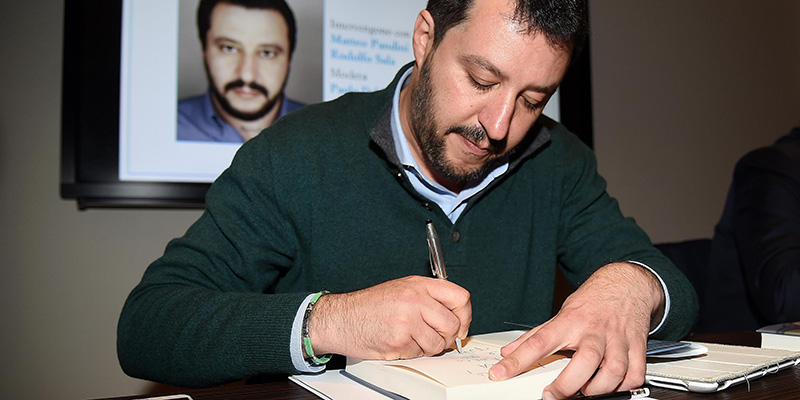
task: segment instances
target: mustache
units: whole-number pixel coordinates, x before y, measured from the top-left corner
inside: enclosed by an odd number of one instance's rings
[[[255,82],[246,83],[240,79],[229,83],[224,86],[224,92],[228,93],[227,92],[233,89],[242,88],[246,86],[261,93],[266,97],[269,98],[268,90],[264,87]]]
[[[502,153],[506,149],[505,141],[499,141],[490,139],[485,129],[481,126],[470,126],[458,125],[460,126],[455,126],[449,129],[448,133],[453,133],[458,134],[475,144],[481,143],[488,138],[488,143],[489,143],[487,150],[491,153],[498,154]]]

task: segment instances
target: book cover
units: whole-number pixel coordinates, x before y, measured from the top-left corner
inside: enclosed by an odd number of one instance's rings
[[[463,341],[463,353],[450,349],[439,356],[402,360],[388,361],[348,359],[346,371],[354,376],[382,389],[410,399],[451,400],[481,400],[489,398],[501,398],[505,400],[524,399],[540,399],[543,389],[554,380],[568,363],[569,359],[566,354],[558,353],[540,360],[535,367],[516,377],[505,381],[491,381],[488,376],[489,368],[502,359],[500,349],[524,333],[524,331],[509,331],[469,337]]]
[[[758,329],[757,332],[761,333],[762,342],[761,347],[766,348],[780,349],[800,351],[800,322],[791,322],[767,326]]]

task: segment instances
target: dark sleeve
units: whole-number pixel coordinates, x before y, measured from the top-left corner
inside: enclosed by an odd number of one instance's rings
[[[734,176],[733,186],[734,206],[732,222],[734,235],[748,287],[761,314],[770,322],[800,321],[800,239],[800,148],[794,147],[785,146],[781,151],[775,147],[757,150],[744,157],[737,165]]]
[[[576,286],[584,281],[593,272],[604,265],[617,261],[635,261],[646,265],[661,277],[667,288],[670,299],[670,308],[663,325],[652,336],[656,338],[679,339],[689,334],[697,319],[698,306],[696,294],[690,283],[674,264],[653,246],[648,236],[632,219],[623,216],[616,201],[606,191],[606,181],[597,173],[595,156],[588,148],[581,146],[562,159],[563,164],[559,167],[570,172],[566,174],[562,186],[566,188],[562,195],[562,212],[559,233],[559,259],[567,278]]]
[[[290,219],[286,217],[272,181],[269,159],[257,144],[258,137],[242,147],[233,164],[212,186],[207,197],[207,210],[184,236],[169,243],[163,256],[150,265],[139,284],[128,297],[118,324],[118,356],[123,370],[131,376],[186,387],[210,386],[264,374],[287,374],[295,372],[289,351],[291,325],[297,310],[307,293],[271,294],[273,283],[290,269],[299,245]]]

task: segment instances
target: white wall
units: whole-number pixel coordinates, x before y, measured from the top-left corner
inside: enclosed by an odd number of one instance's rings
[[[754,9],[755,3],[742,0],[687,0],[658,2],[604,0],[591,2],[594,42],[595,139],[601,168],[626,212],[635,216],[658,241],[708,236],[720,211],[734,160],[751,147],[767,144],[799,122],[798,104],[800,3],[794,0],[769,1],[769,9]],[[77,211],[74,202],[58,198],[62,18],[63,2],[50,0],[0,1],[0,41],[4,59],[0,64],[0,252],[0,360],[0,399],[78,399],[139,393],[150,388],[148,383],[125,377],[117,365],[115,350],[117,316],[127,294],[138,281],[147,264],[160,254],[168,239],[181,234],[199,215],[199,211],[151,210],[105,210]]]

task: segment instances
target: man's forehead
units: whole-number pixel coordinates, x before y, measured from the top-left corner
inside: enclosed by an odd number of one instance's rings
[[[288,26],[288,25],[283,15],[278,9],[270,8],[246,7],[241,5],[225,2],[220,2],[211,10],[211,27],[213,28],[215,22],[221,22],[242,23],[237,19],[244,18],[252,19],[259,18],[263,18],[271,21],[278,19]]]
[[[248,8],[227,3],[219,3],[212,12],[210,28],[207,34],[210,40],[225,39],[237,42],[247,41],[262,44],[274,44],[278,42],[288,42],[289,28],[280,12],[274,9]]]
[[[484,70],[505,81],[514,82],[519,88],[549,95],[553,93],[561,80],[571,57],[571,51],[555,46],[548,42],[544,34],[536,30],[532,31],[525,28],[526,24],[515,17],[516,8],[512,0],[475,0],[470,17],[446,33],[442,39],[440,50],[452,55],[465,68]]]

